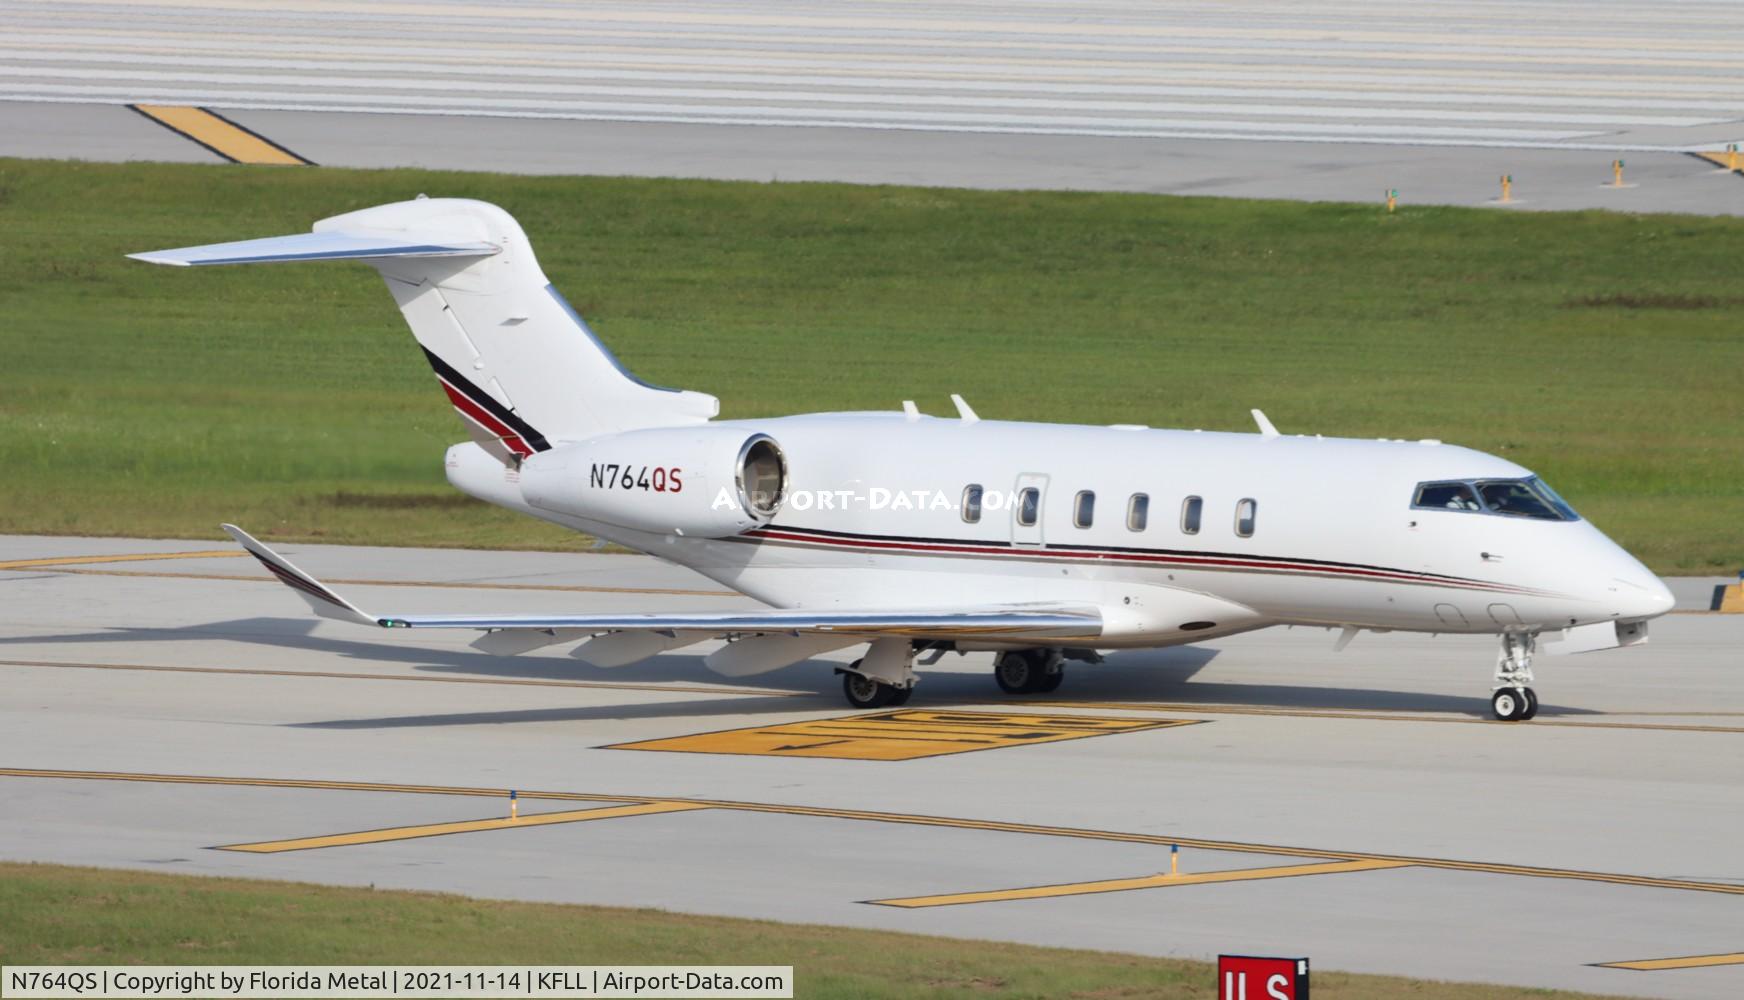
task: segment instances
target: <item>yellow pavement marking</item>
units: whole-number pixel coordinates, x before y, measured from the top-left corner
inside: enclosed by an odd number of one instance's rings
[[[1738,165],[1735,168],[1732,164],[1734,157],[1727,151],[1714,152],[1694,152],[1695,156],[1712,162],[1724,169],[1735,172],[1744,173],[1744,147],[1741,147],[1741,151],[1735,158]]]
[[[1598,967],[1648,971],[1732,965],[1744,965],[1744,952],[1735,953],[1607,963],[1598,963]]]
[[[0,659],[0,667],[50,668],[208,674],[299,678],[354,679],[359,680],[456,684],[476,684],[689,693],[752,697],[806,698],[813,696],[806,692],[771,689],[575,681],[548,679],[464,677],[250,668],[234,668]]]
[[[741,597],[737,592],[726,590],[714,590],[546,584],[520,584],[465,581],[439,581],[324,578],[322,582],[335,585],[392,587],[432,588],[639,594],[723,597]],[[283,586],[280,581],[269,575],[249,575],[204,573],[63,568],[58,571],[67,574],[266,583]],[[184,555],[176,554],[144,558],[184,558],[192,555],[211,556],[241,556],[247,553],[239,550]]]
[[[515,819],[498,818],[383,829],[333,835],[223,846],[215,849],[253,853],[273,853],[386,842],[476,832],[610,819],[633,816],[700,810],[709,807],[690,803],[656,801],[628,805],[525,815]]]
[[[0,570],[11,570],[121,562],[186,559],[231,558],[246,555],[242,550],[228,549],[163,553],[150,553],[57,557],[0,561]]]
[[[1344,851],[1025,823],[786,804],[660,796],[644,800],[723,810],[1104,841],[1314,859],[1397,862],[1401,865],[1489,874],[1574,880],[1652,888],[1744,895],[1744,884],[1696,881],[1649,876],[1492,863],[1452,859]],[[420,785],[312,779],[243,777],[0,767],[0,777],[143,782],[148,783],[330,790],[505,798],[510,789],[461,786]],[[519,799],[616,803],[637,797],[620,794],[520,790]]]
[[[135,104],[128,107],[232,162],[254,164],[313,165],[311,161],[207,109],[194,107]]]
[[[1208,715],[1243,715],[1355,720],[1479,725],[1549,727],[1744,734],[1744,727],[1663,723],[1615,722],[1538,718],[1529,723],[1506,723],[1484,718],[1441,714],[1395,714],[1382,712],[1297,709],[1281,707],[1212,704],[1086,701],[1082,702],[1028,702],[1047,707],[1135,711],[1185,712]],[[1695,716],[1722,716],[1728,713],[1637,713],[1644,716],[1673,714]]]
[[[1231,870],[1179,875],[1162,874],[1130,878],[1040,886],[1012,889],[875,900],[867,901],[873,904],[905,908],[924,908],[955,905],[1067,896],[1191,885],[1319,875],[1410,867],[1409,862],[1395,861],[1361,860],[1263,868]]]
[[[1714,603],[1714,611],[1724,613],[1744,613],[1744,583],[1717,587],[1717,599]]]
[[[720,754],[742,754],[894,761],[1195,724],[1195,720],[1167,720],[933,710],[900,710],[888,712],[714,732],[612,745],[606,748]]]

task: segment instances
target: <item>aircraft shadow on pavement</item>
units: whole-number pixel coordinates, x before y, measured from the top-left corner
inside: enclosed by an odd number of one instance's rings
[[[686,683],[729,690],[736,687],[793,693],[758,699],[751,692],[727,700],[703,698],[672,702],[360,720],[335,720],[300,725],[355,728],[600,718],[670,717],[815,711],[839,705],[839,681],[825,663],[807,661],[754,677],[728,678],[709,671],[699,655],[667,653],[629,668],[599,669],[559,652],[537,652],[514,657],[380,641],[338,639],[313,633],[313,619],[256,617],[172,628],[114,628],[57,636],[0,637],[0,644],[73,644],[177,642],[206,639],[280,647],[375,663],[402,664],[421,672],[493,678],[636,684]],[[1479,717],[1487,713],[1488,699],[1478,694],[1463,696],[1381,689],[1245,683],[1194,679],[1220,652],[1214,646],[1181,646],[1113,653],[1101,664],[1070,663],[1064,686],[1035,700],[1057,704],[1112,702],[1166,702],[1170,704],[1339,711],[1447,712]],[[1029,700],[998,692],[988,671],[962,669],[948,653],[941,670],[926,672],[910,706],[1002,703],[1017,707]],[[1589,710],[1546,705],[1541,717],[1603,714]]]

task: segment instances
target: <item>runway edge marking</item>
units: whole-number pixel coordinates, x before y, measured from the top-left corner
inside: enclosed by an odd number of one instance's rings
[[[628,801],[681,803],[716,809],[1108,841],[1317,859],[1396,862],[1401,865],[1491,874],[1566,879],[1651,888],[1744,895],[1744,884],[1705,882],[1647,876],[1372,853],[1282,846],[1168,835],[1112,831],[1022,823],[837,808],[681,797],[519,790],[520,799],[617,803]],[[173,784],[268,787],[506,798],[510,789],[281,778],[258,778],[0,767],[0,777],[126,781]]]

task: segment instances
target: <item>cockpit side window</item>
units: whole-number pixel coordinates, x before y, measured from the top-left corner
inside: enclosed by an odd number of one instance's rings
[[[1423,483],[1418,488],[1413,506],[1421,508],[1444,509],[1467,511],[1479,511],[1483,509],[1473,489],[1469,484],[1461,482]]]

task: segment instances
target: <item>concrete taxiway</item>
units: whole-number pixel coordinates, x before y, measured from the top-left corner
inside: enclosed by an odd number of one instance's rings
[[[143,5],[101,0],[0,0],[0,155],[213,162],[250,157],[192,129],[179,136],[125,106],[210,108],[304,160],[331,165],[1018,188],[1057,188],[1378,202],[1396,188],[1404,204],[1488,204],[1504,174],[1514,178],[1510,209],[1597,208],[1730,214],[1744,213],[1744,183],[1685,152],[1744,142],[1744,82],[1734,56],[1744,42],[1744,9],[1733,3],[1606,4],[1571,13],[1556,0],[1523,0],[1503,6],[1435,1],[1375,11],[1338,3],[1232,3],[1213,6],[941,3],[928,5],[759,2],[712,8],[680,3],[490,4],[443,0],[411,6],[293,0],[271,4],[171,0]],[[1617,157],[1627,160],[1627,183],[1608,187]]]
[[[1648,647],[1539,661],[1543,714],[1526,725],[1483,721],[1492,651],[1486,639],[1364,635],[1340,655],[1320,630],[1274,631],[1081,666],[1045,701],[999,697],[981,657],[946,658],[901,711],[849,712],[824,661],[738,681],[711,676],[691,650],[618,671],[594,670],[556,651],[503,659],[470,651],[467,634],[389,633],[310,619],[298,598],[223,543],[5,536],[0,542],[0,858],[452,891],[497,897],[639,906],[1205,958],[1222,951],[1311,955],[1318,967],[1683,998],[1735,996],[1744,990],[1744,863],[1735,834],[1744,818],[1744,681],[1738,671],[1744,616],[1681,611],[1656,621]],[[640,557],[284,545],[285,553],[373,610],[715,608],[743,603],[709,582]],[[1726,955],[1732,964],[1604,965]],[[1690,606],[1705,606],[1705,580],[1678,588]],[[517,789],[520,819],[508,821],[507,790]],[[1180,875],[1164,876],[1179,845]]]

